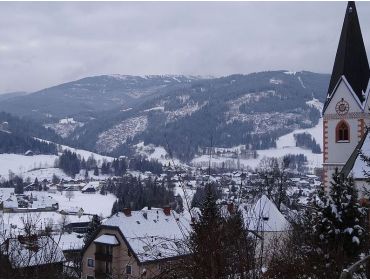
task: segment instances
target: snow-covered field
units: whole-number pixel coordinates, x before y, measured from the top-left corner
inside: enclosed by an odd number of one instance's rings
[[[47,178],[51,179],[52,175],[55,174],[60,178],[71,179],[64,172],[57,168],[54,168],[54,164],[58,156],[54,155],[38,155],[28,156],[17,154],[0,154],[0,179],[8,179],[9,171],[10,170],[17,175],[21,175],[24,179],[28,177],[32,179],[36,178],[41,179]],[[114,159],[112,157],[104,156],[84,150],[72,148],[64,145],[57,145],[63,150],[69,150],[77,154],[86,159],[90,156],[93,155],[98,162],[99,165],[104,159],[108,161],[112,161]],[[82,178],[84,177],[84,174],[81,174]]]
[[[15,154],[0,154],[0,178],[8,179],[9,171],[10,169],[14,174],[22,175],[26,172],[30,170],[38,168],[42,168],[53,167],[54,163],[57,158],[57,155],[41,155],[27,156]]]

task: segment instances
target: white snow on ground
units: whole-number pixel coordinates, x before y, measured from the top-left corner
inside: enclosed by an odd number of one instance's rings
[[[0,178],[8,179],[9,171],[10,169],[14,173],[20,175],[28,171],[33,169],[40,168],[54,167],[54,163],[57,158],[57,155],[41,155],[27,156],[16,154],[0,154]]]
[[[29,177],[34,178],[38,177],[38,179],[42,178],[46,178],[51,179],[53,173],[62,178],[70,179],[70,177],[64,174],[60,169],[54,168],[55,160],[59,157],[55,155],[38,155],[28,156],[17,154],[0,154],[0,179],[8,179],[9,171],[10,170],[17,175],[21,175],[25,178]],[[64,145],[57,145],[62,150],[69,150],[83,157],[87,160],[89,156],[93,155],[98,162],[99,165],[104,159],[108,161],[112,161],[114,159],[112,157],[104,156],[84,150],[72,148]],[[46,142],[50,142],[41,139],[37,139]],[[84,178],[84,174],[82,174],[80,178]],[[91,172],[90,177],[94,177]]]
[[[67,209],[75,207],[83,208],[85,214],[96,214],[101,216],[106,217],[110,216],[113,204],[117,200],[116,196],[112,194],[102,195],[99,193],[90,194],[84,193],[78,191],[74,191],[73,196],[70,200],[66,196],[64,191],[62,194],[58,192],[54,194],[53,193],[47,194],[54,199],[59,203],[59,209]]]
[[[148,109],[144,110],[144,112],[157,111],[164,111],[164,107],[162,106],[157,106],[159,107],[155,107]]]
[[[319,99],[314,98],[311,100],[306,102],[307,105],[315,108],[321,113],[323,109],[323,105],[325,105],[318,100]]]
[[[275,148],[264,150],[257,150],[258,156],[256,159],[239,159],[240,168],[257,168],[261,160],[266,157],[282,157],[288,154],[303,154],[307,157],[308,163],[309,168],[322,167],[322,154],[314,154],[311,150],[298,147],[295,146],[294,134],[306,132],[312,135],[320,146],[322,149],[323,139],[322,133],[323,121],[321,117],[318,124],[315,127],[306,129],[299,129],[292,132],[288,134],[281,136],[277,141],[277,148]],[[236,167],[239,160],[228,157],[222,157],[212,156],[211,165],[215,167],[221,167],[222,163],[230,164],[233,163]],[[203,155],[193,159],[192,164],[196,166],[209,166],[209,155]]]
[[[68,146],[62,145],[57,145],[60,146],[62,150],[70,150],[70,151],[75,153],[78,155],[79,155],[87,160],[92,154],[96,160],[99,161],[103,161],[104,159],[108,161],[112,161],[114,158],[108,156],[104,156],[90,151],[80,149],[76,149]]]
[[[202,104],[198,104],[198,102],[194,103],[196,102],[190,101],[192,102],[189,102],[184,106],[176,110],[172,111],[166,111],[167,114],[168,112],[167,122],[169,122],[182,118],[186,116],[190,116],[191,115],[195,112],[199,110],[208,104],[208,101],[203,102]]]
[[[285,71],[284,74],[290,75],[294,75],[298,72],[292,71]]]
[[[175,164],[176,165],[185,165],[179,161],[177,158],[171,159],[165,148],[164,148],[160,146],[155,146],[151,144],[147,145],[144,145],[144,142],[141,142],[134,146],[136,149],[137,153],[146,157],[150,160],[157,160],[164,165],[168,165],[170,163],[171,165]]]
[[[300,76],[298,76],[298,79],[300,83],[303,88],[307,88],[306,87],[303,82]]]
[[[283,81],[278,79],[272,78],[269,80],[270,84],[282,84],[283,82]]]

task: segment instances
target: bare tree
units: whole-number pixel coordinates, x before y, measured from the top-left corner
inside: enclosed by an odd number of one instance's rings
[[[74,195],[75,196],[73,191],[66,191],[65,194],[66,198],[68,198],[69,202],[73,197],[74,199]]]

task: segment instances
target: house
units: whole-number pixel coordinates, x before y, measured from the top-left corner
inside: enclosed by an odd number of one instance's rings
[[[81,193],[92,194],[96,192],[98,188],[100,183],[98,182],[90,182],[84,186],[81,191],[83,192]]]
[[[12,195],[5,199],[2,201],[2,207],[5,213],[6,212],[13,212],[17,210],[18,208],[18,201],[16,196],[14,195]]]
[[[62,250],[66,260],[64,263],[64,273],[67,277],[74,278],[80,278],[80,270],[81,252],[83,248],[84,244],[84,235],[72,232],[71,233],[63,232],[65,233],[52,235],[52,237],[54,240]]]
[[[240,207],[244,220],[245,226],[258,237],[258,247],[256,251],[257,257],[265,260],[269,258],[269,248],[276,245],[283,246],[285,237],[290,230],[290,224],[283,214],[278,209],[274,203],[265,195],[262,195],[255,204],[248,208]]]
[[[139,211],[132,211],[127,208],[104,221],[99,230],[87,244],[83,252],[82,269],[82,278],[88,278],[92,277],[99,278],[105,278],[109,277],[118,278],[153,278],[157,277],[162,273],[164,268],[174,262],[179,258],[186,256],[187,253],[183,244],[186,233],[189,232],[189,222],[168,207],[162,208],[145,208]]]
[[[21,277],[25,275],[32,276],[32,275],[43,278],[50,278],[50,272],[60,271],[61,274],[63,270],[63,264],[65,258],[61,249],[55,242],[53,239],[47,236],[38,236],[34,235],[30,236],[23,236],[21,235],[16,238],[8,238],[1,246],[1,251],[2,265],[6,265],[11,275],[17,275]],[[37,271],[36,275],[32,274]]]

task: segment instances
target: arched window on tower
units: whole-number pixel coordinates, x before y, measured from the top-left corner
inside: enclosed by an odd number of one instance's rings
[[[336,131],[336,142],[349,142],[350,140],[350,131],[349,126],[347,122],[343,120],[342,120],[337,124]]]

